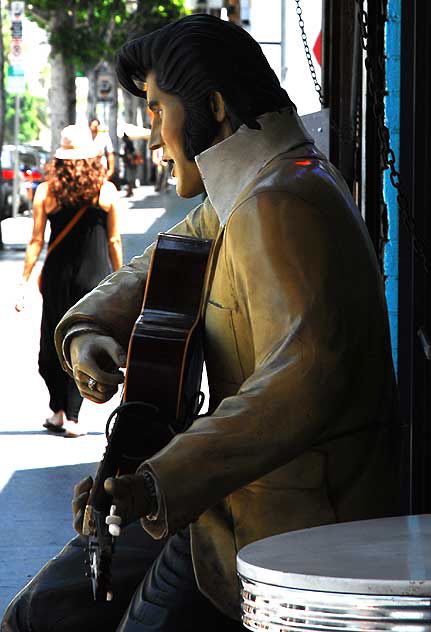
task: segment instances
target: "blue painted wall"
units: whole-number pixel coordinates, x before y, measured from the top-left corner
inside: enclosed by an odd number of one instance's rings
[[[396,157],[395,167],[399,169],[399,160],[400,134],[399,130],[400,120],[400,65],[401,19],[401,0],[388,0],[388,19],[386,27],[386,73],[387,95],[385,99],[385,122],[390,132],[390,143]],[[386,295],[388,307],[394,365],[397,372],[398,364],[398,288],[399,234],[398,230],[399,224],[399,216],[396,190],[390,182],[390,172],[388,168],[384,173],[384,197],[388,210],[389,231],[388,242],[385,248],[384,267],[386,279]]]

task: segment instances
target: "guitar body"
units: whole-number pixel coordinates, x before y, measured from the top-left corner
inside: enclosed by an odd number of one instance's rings
[[[203,362],[200,326],[204,284],[212,241],[166,234],[160,234],[150,268],[142,313],[136,322],[129,346],[124,398],[126,402],[143,401],[158,406],[162,418],[175,424],[177,430],[183,430],[192,415],[190,396],[199,391]]]
[[[212,241],[161,233],[158,238],[149,270],[142,311],[134,326],[129,345],[122,404],[117,410],[115,422],[109,436],[106,450],[97,472],[86,509],[83,532],[89,537],[89,557],[94,599],[106,601],[112,599],[112,586],[110,570],[114,541],[105,523],[112,499],[104,490],[104,482],[107,477],[133,473],[141,463],[164,447],[177,432],[184,431],[194,419],[198,411],[203,364],[202,327],[201,317],[206,276]]]

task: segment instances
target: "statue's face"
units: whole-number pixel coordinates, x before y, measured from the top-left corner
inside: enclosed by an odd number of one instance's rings
[[[155,73],[151,72],[147,78],[147,94],[148,106],[152,114],[151,136],[149,143],[150,149],[163,148],[163,160],[173,160],[174,164],[172,175],[176,177],[177,181],[176,189],[179,196],[187,198],[193,197],[204,191],[204,186],[196,163],[186,158],[184,150],[184,132],[185,110],[180,98],[160,90],[157,85]]]

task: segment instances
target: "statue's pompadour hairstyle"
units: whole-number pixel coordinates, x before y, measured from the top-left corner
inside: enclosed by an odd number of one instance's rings
[[[277,77],[269,65],[258,43],[242,28],[230,22],[205,14],[193,14],[146,35],[126,43],[117,54],[117,73],[121,85],[134,95],[146,98],[146,92],[138,87],[139,81],[144,82],[149,72],[154,71],[159,88],[164,92],[178,96],[182,101],[185,109],[185,155],[191,160],[211,145],[217,133],[217,125],[210,106],[213,92],[218,90],[223,97],[231,125],[235,131],[242,123],[255,130],[260,128],[256,118],[265,112],[281,110],[287,106],[295,107],[285,91],[280,85]]]

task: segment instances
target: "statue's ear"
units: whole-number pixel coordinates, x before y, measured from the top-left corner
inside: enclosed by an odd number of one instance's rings
[[[214,91],[211,97],[211,107],[213,114],[215,118],[218,123],[223,123],[227,118],[225,103],[223,98],[220,92]]]

